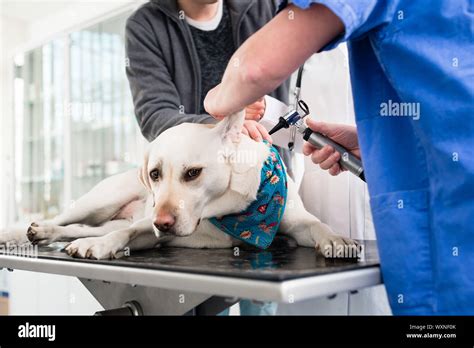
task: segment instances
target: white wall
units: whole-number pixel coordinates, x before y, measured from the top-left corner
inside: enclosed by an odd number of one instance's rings
[[[2,179],[0,183],[0,228],[3,228],[10,219],[13,213],[10,206],[7,203],[12,194],[11,185],[8,184],[13,177],[12,148],[13,141],[12,132],[8,130],[13,128],[13,120],[12,116],[13,104],[13,51],[19,42],[25,42],[27,35],[27,25],[24,21],[2,16],[0,11],[0,50],[1,54],[0,59],[0,120],[2,133],[0,137],[0,176]]]
[[[145,1],[133,0],[77,1],[68,0],[69,6],[57,12],[40,18],[32,22],[29,27],[28,34],[28,38],[30,42],[40,42],[51,39],[59,33],[70,30],[78,26],[84,26],[105,15],[112,15],[116,12],[119,12],[125,8],[130,8],[130,6],[138,6]]]

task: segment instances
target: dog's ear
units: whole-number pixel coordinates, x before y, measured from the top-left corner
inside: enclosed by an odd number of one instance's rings
[[[248,199],[254,200],[261,180],[253,180],[254,177],[259,178],[260,176],[257,156],[248,155],[253,152],[241,146],[231,146],[227,147],[226,145],[238,144],[241,140],[243,127],[245,119],[245,112],[243,110],[226,117],[215,126],[214,131],[218,133],[222,140],[225,149],[225,159],[231,166],[231,170],[230,189],[240,194]]]
[[[240,194],[246,198],[252,200],[256,199],[257,192],[260,184],[260,174],[259,167],[255,164],[235,163],[232,165],[232,169],[230,181],[230,189]]]
[[[238,143],[242,135],[242,130],[244,123],[245,118],[245,114],[244,110],[238,112],[228,116],[221,120],[213,130],[218,133],[224,143],[229,141],[233,143]]]
[[[248,199],[255,199],[260,182],[260,172],[261,166],[268,152],[268,147],[261,143],[259,144],[251,140],[247,142],[243,142],[229,151],[230,155],[227,159],[231,167],[230,189],[241,194]]]
[[[149,152],[149,148],[146,148],[143,163],[141,167],[138,172],[138,177],[140,181],[145,187],[148,191],[152,192],[151,186],[149,181],[148,168]]]

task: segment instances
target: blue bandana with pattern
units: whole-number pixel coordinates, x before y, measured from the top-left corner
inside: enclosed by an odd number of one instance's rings
[[[235,214],[231,214],[218,218],[210,218],[209,221],[222,231],[249,244],[253,245],[262,249],[266,249],[271,244],[280,224],[285,209],[287,197],[287,179],[285,170],[280,156],[276,149],[269,143],[265,142],[270,149],[270,153],[263,165],[261,172],[261,180],[257,194],[256,200],[251,203],[244,211]]]

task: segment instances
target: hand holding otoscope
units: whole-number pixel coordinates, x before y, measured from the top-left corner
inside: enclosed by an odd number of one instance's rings
[[[293,125],[298,133],[302,134],[304,140],[308,141],[312,145],[318,149],[320,149],[327,145],[329,145],[335,149],[339,153],[341,157],[339,164],[341,167],[349,171],[364,181],[365,181],[364,170],[361,161],[341,145],[337,143],[320,133],[314,132],[306,126],[304,119],[309,113],[309,109],[305,101],[299,100],[297,104],[302,111],[302,115],[296,110],[292,110],[280,118],[278,124],[270,130],[269,134],[272,134],[283,128],[288,128]]]

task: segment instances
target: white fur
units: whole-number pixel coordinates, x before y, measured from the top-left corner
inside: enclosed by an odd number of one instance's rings
[[[260,171],[269,151],[267,146],[242,135],[243,113],[238,113],[227,118],[215,127],[185,123],[167,130],[151,143],[145,156],[142,168],[113,176],[102,181],[77,201],[73,207],[51,220],[33,223],[27,228],[14,228],[0,235],[0,243],[21,243],[27,241],[44,245],[55,241],[68,240],[73,241],[65,248],[68,254],[75,257],[101,259],[117,257],[124,248],[131,250],[148,249],[160,244],[193,248],[224,248],[239,244],[239,241],[220,231],[206,219],[210,217],[221,216],[242,211],[255,199],[260,182]],[[355,244],[352,240],[333,234],[329,227],[305,210],[294,183],[288,177],[288,193],[287,206],[278,232],[293,237],[300,246],[322,248],[329,246]],[[159,209],[166,209],[176,217],[176,222],[172,229],[172,235],[160,232],[152,223]],[[200,177],[192,181],[183,181],[185,168],[203,167]],[[149,176],[151,170],[159,166],[162,176],[158,182],[153,182]]]

